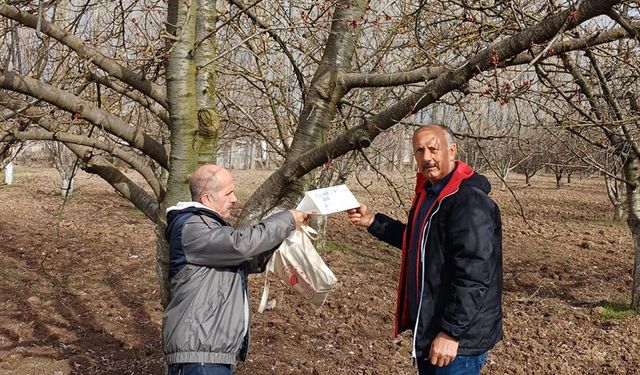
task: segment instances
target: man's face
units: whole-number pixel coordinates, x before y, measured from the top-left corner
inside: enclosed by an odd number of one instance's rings
[[[229,172],[222,168],[216,175],[218,179],[217,192],[206,193],[201,196],[201,203],[213,210],[223,219],[228,219],[231,215],[231,211],[238,200],[234,192],[234,183],[233,178]]]
[[[445,130],[435,126],[431,126],[417,131],[413,137],[413,149],[418,171],[426,176],[432,184],[442,179],[454,169],[457,146],[454,144],[448,146]]]

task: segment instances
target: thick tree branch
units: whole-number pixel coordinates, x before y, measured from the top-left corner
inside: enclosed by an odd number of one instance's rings
[[[131,86],[145,95],[150,97],[163,107],[167,109],[166,95],[164,87],[143,78],[138,74],[134,72],[102,54],[94,48],[90,47],[81,40],[69,32],[45,20],[40,18],[36,15],[21,11],[17,8],[9,5],[4,4],[0,6],[0,15],[7,17],[25,26],[35,29],[38,27],[41,32],[57,40],[74,51],[80,56],[90,61],[105,71],[111,76],[118,79]]]
[[[142,163],[133,155],[119,148],[114,144],[108,144],[97,139],[64,132],[53,132],[44,130],[16,131],[8,130],[10,131],[0,132],[0,143],[15,140],[23,141],[30,140],[38,140],[59,141],[66,145],[71,144],[75,144],[89,147],[104,151],[118,158],[127,163],[134,169],[143,176],[158,198],[163,192],[158,180],[150,169]]]
[[[112,186],[155,223],[158,219],[158,201],[151,196],[143,189],[121,172],[101,155],[94,155],[93,148],[71,143],[64,144],[76,155],[83,161],[82,168],[88,172],[97,174]],[[0,91],[0,102],[2,105],[12,109],[21,109],[25,118],[41,127],[50,131],[54,131],[60,126],[57,122],[49,116],[45,115],[40,111],[32,107],[25,108],[26,103],[11,98],[7,95]]]
[[[377,87],[386,87],[402,85],[421,82],[426,82],[436,78],[447,71],[446,68],[423,67],[409,71],[385,74],[370,74],[348,73],[343,74],[340,78],[344,86],[348,90],[354,88]]]
[[[622,15],[613,9],[606,14],[621,26],[628,32],[630,37],[634,38],[640,41],[640,36],[639,27],[636,25],[634,25]]]
[[[164,147],[140,129],[136,127],[126,123],[116,116],[99,108],[92,103],[82,99],[72,94],[29,77],[23,76],[10,72],[0,72],[0,88],[22,93],[45,101],[71,113],[121,138],[132,146],[137,148],[157,162],[164,168],[168,168],[168,157]]]
[[[94,173],[98,175],[109,184],[124,197],[131,202],[153,222],[157,224],[159,207],[157,200],[153,199],[151,196],[117,168],[101,156],[95,156],[86,162],[86,166],[82,166],[84,170],[90,173]]]
[[[620,29],[609,30],[601,32],[597,32],[588,36],[563,42],[554,43],[548,50],[543,59],[552,56],[562,55],[567,52],[583,49],[590,47],[608,43],[613,41],[631,37],[631,35],[627,30]],[[513,58],[500,62],[497,67],[500,68],[531,63],[544,49],[544,47],[536,47],[522,52]]]
[[[22,100],[12,98],[0,90],[0,105],[13,110],[21,110],[23,116],[31,122],[36,124],[46,130],[45,134],[49,134],[54,138],[31,138],[34,139],[45,139],[58,140],[66,144],[69,143],[93,147],[106,151],[127,163],[142,176],[143,176],[158,198],[164,194],[164,190],[160,185],[160,183],[149,167],[140,161],[138,157],[119,148],[114,144],[111,145],[97,139],[58,131],[60,127],[57,121],[46,113],[31,106],[26,102]],[[6,133],[15,134],[22,134],[26,135],[31,132],[25,132],[26,126],[22,125],[14,130],[10,130]],[[4,140],[0,135],[0,143]]]
[[[621,0],[585,0],[577,10],[567,10],[546,18],[537,24],[487,48],[471,58],[464,64],[456,69],[445,73],[426,84],[424,88],[407,96],[384,110],[374,117],[368,118],[364,124],[352,128],[332,140],[295,157],[291,157],[259,187],[245,206],[244,211],[256,211],[267,212],[274,207],[282,197],[269,197],[272,187],[290,184],[319,166],[352,150],[367,147],[380,133],[396,124],[404,118],[433,103],[445,94],[460,88],[477,74],[496,67],[498,63],[529,49],[533,45],[542,44],[555,36],[560,30],[571,29],[585,21],[609,11],[616,4]],[[332,35],[342,35],[333,31]]]

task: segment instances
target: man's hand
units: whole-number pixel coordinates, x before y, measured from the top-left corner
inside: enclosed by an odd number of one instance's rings
[[[373,223],[375,215],[374,213],[369,211],[366,205],[362,204],[359,208],[351,209],[347,211],[350,220],[352,224],[365,228],[369,226]]]
[[[290,212],[294,217],[295,222],[296,226],[298,229],[309,220],[309,215],[301,211],[291,209]]]
[[[457,355],[459,341],[449,336],[444,333],[440,332],[435,338],[431,344],[429,356],[432,365],[440,367],[449,365],[449,363],[453,361]]]

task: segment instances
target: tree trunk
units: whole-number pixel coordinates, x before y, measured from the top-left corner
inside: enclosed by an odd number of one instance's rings
[[[625,162],[624,171],[626,180],[635,183],[627,185],[627,197],[628,213],[627,222],[632,235],[634,252],[635,256],[634,260],[631,308],[636,311],[640,311],[640,190],[637,182],[640,181],[640,160],[631,158]]]
[[[73,175],[71,174],[67,174],[69,175],[62,176],[61,189],[61,196],[65,198],[69,198],[73,196],[74,186],[74,182],[75,180]]]
[[[624,214],[624,203],[621,198],[621,187],[619,181],[614,178],[605,175],[605,184],[607,192],[608,197],[614,209],[612,221],[621,221]]]
[[[614,212],[612,220],[618,222],[616,221],[621,221],[624,215],[624,205],[622,204],[618,204],[614,205]]]
[[[8,185],[12,185],[13,179],[13,166],[14,168],[13,160],[6,165],[4,169],[5,173],[4,178],[4,183]]]
[[[256,168],[256,148],[254,140],[250,140],[250,144],[249,163],[248,162],[250,171],[251,170],[255,170]]]
[[[220,120],[215,106],[216,94],[216,71],[215,58],[216,50],[215,27],[217,16],[215,0],[197,0],[198,7],[195,26],[196,30],[194,61],[196,68],[196,79],[195,83],[196,103],[198,110],[198,127],[194,141],[194,148],[197,153],[198,165],[216,163],[219,137]]]
[[[362,28],[356,21],[356,27],[351,21],[363,19],[366,0],[338,1],[333,17],[331,29],[322,58],[309,87],[291,146],[285,164],[278,170],[285,170],[289,167],[288,162],[298,156],[324,143],[328,126],[335,117],[337,110],[337,104],[347,91],[340,80],[340,74],[350,70],[356,45]],[[286,208],[295,207],[307,186],[306,178],[296,178],[292,176],[287,176],[283,179],[273,178],[262,184],[249,199],[243,209],[238,220],[239,225],[243,225],[253,222],[268,213],[279,208]]]
[[[188,177],[197,167],[203,156],[199,151],[203,150],[206,160],[206,153],[212,151],[202,147],[193,147],[198,146],[194,141],[199,135],[199,128],[198,113],[196,86],[196,66],[193,51],[195,47],[196,29],[196,17],[198,10],[194,2],[173,0],[168,3],[167,31],[178,38],[171,47],[171,54],[168,61],[166,70],[167,84],[167,102],[170,116],[170,138],[171,148],[169,172],[166,194],[160,202],[160,208],[158,212],[156,232],[157,244],[156,248],[157,270],[160,283],[160,295],[163,306],[167,305],[170,299],[170,285],[168,275],[170,266],[168,246],[164,243],[165,212],[166,208],[180,201],[189,200]]]

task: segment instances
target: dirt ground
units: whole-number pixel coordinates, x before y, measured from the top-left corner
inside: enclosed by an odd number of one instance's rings
[[[79,174],[75,196],[64,204],[59,192],[59,179],[52,169],[16,168],[14,185],[0,187],[0,374],[42,375],[91,374],[162,374],[163,364],[160,342],[161,312],[155,268],[154,225],[97,177]],[[551,177],[535,176],[529,188],[516,175],[511,183],[518,201],[506,190],[491,193],[502,207],[504,226],[504,311],[505,337],[491,353],[483,374],[637,374],[640,367],[640,316],[604,317],[603,310],[629,304],[633,255],[627,223],[609,221],[612,214],[601,179],[578,180],[557,190]],[[261,275],[251,278],[252,320],[252,342],[247,363],[239,365],[237,374],[412,374],[409,334],[393,337],[393,317],[400,252],[374,240],[363,231],[350,226],[345,215],[331,215],[324,258],[339,280],[324,306],[317,310],[275,281],[271,285],[271,295],[278,302],[275,308],[260,315],[256,312],[263,280]],[[363,188],[355,180],[347,182],[359,199],[376,209],[404,218],[404,208],[391,198],[395,194],[372,177],[362,176]],[[241,199],[268,174],[253,171],[234,171]],[[413,182],[410,177],[398,193],[408,205]],[[526,221],[516,213],[520,204],[524,207]]]

